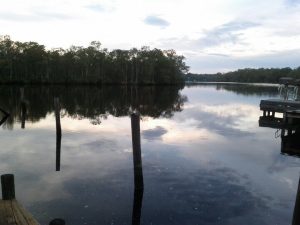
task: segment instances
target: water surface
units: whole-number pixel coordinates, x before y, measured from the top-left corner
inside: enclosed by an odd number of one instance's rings
[[[299,158],[281,154],[281,138],[275,138],[275,129],[258,127],[258,120],[262,114],[259,110],[259,100],[277,97],[277,87],[273,86],[210,84],[182,88],[178,87],[104,87],[14,87],[0,86],[0,108],[12,114],[2,126],[0,148],[0,173],[15,173],[16,197],[37,219],[42,224],[47,224],[54,218],[63,218],[69,224],[139,224],[152,225],[249,224],[253,225],[274,224],[283,225],[292,223],[293,214],[299,178],[300,164]],[[133,154],[132,150],[130,116],[131,112],[139,112],[141,116],[141,140],[144,190],[138,191],[134,187]],[[55,116],[53,98],[58,98],[61,105],[60,117],[62,132],[60,155],[60,163],[57,157]]]

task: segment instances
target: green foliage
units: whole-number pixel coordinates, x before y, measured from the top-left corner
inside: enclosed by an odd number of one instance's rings
[[[183,56],[178,56],[174,50],[169,50],[151,49],[147,46],[140,49],[123,50],[117,49],[109,52],[106,48],[101,48],[101,43],[96,41],[91,42],[90,46],[86,47],[71,46],[69,49],[58,49],[46,50],[44,45],[41,45],[35,42],[16,42],[11,40],[9,36],[0,36],[0,74],[1,78],[0,83],[75,83],[128,84],[161,84],[184,83],[183,73],[187,72],[188,68],[185,64]]]
[[[296,79],[300,79],[300,67],[294,69],[288,68],[276,68],[264,69],[266,68],[252,69],[248,68],[222,74],[221,73],[213,74],[193,74],[189,73],[185,76],[185,80],[191,82],[234,82],[257,83],[278,83],[281,77],[291,77]]]

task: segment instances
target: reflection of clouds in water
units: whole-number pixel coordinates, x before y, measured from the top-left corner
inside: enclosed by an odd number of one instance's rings
[[[190,98],[190,103],[184,105],[186,109],[171,119],[161,118],[153,119],[149,117],[141,121],[143,164],[145,187],[142,216],[142,224],[182,225],[199,224],[278,224],[282,225],[289,223],[294,205],[295,192],[298,179],[297,160],[282,160],[279,148],[273,138],[273,132],[258,128],[259,107],[240,96],[237,103],[225,90],[222,94],[214,90],[196,90],[195,98],[201,96],[202,100]],[[66,218],[70,224],[130,224],[133,197],[133,167],[132,163],[130,117],[115,118],[110,116],[98,126],[92,126],[89,120],[84,119],[79,121],[66,117],[62,119],[63,134],[62,139],[62,147],[61,172],[55,172],[55,121],[52,113],[47,118],[34,124],[26,123],[26,132],[16,128],[11,134],[7,131],[2,133],[0,168],[3,172],[15,173],[16,179],[17,198],[46,224],[51,216]],[[280,160],[276,161],[275,154]]]
[[[182,114],[177,116],[176,119],[181,121],[187,119],[185,118],[194,119],[199,124],[198,127],[203,128],[221,135],[226,136],[242,137],[244,136],[255,135],[255,132],[250,131],[249,126],[253,126],[253,120],[257,121],[258,116],[257,109],[252,106],[248,105],[238,105],[234,104],[228,105],[206,105],[202,104],[198,105],[193,105],[191,104]]]
[[[271,173],[276,173],[284,170],[288,168],[299,168],[300,166],[300,158],[294,156],[284,155],[283,155],[278,152],[278,153],[270,156],[273,158],[272,163],[268,168],[268,171]]]
[[[64,218],[69,224],[77,225],[86,224],[129,224],[131,214],[131,210],[133,187],[132,188],[133,178],[132,170],[120,170],[117,172],[113,172],[106,176],[100,178],[96,176],[94,177],[73,177],[73,179],[63,182],[63,188],[71,197],[67,199],[56,199],[46,202],[38,202],[30,207],[31,212],[37,215],[36,217],[41,224],[47,224],[52,216]]]
[[[271,209],[267,208],[269,197],[255,191],[248,177],[241,174],[227,167],[220,166],[218,162],[211,162],[201,163],[201,165],[192,163],[189,159],[180,158],[173,155],[168,158],[162,158],[156,155],[152,155],[150,162],[159,161],[161,164],[152,164],[148,170],[144,170],[144,178],[154,178],[156,182],[147,182],[145,201],[149,203],[143,208],[143,216],[150,219],[153,224],[253,224],[273,224],[271,221],[278,219],[272,218],[269,222],[265,222],[265,218],[264,213],[269,213]],[[167,218],[163,215],[169,215],[173,220],[166,220],[162,222],[159,218]],[[159,205],[150,199],[160,199]],[[156,215],[155,219],[150,215]],[[277,224],[286,224],[280,222]]]
[[[6,132],[2,133],[3,140],[2,145],[7,147],[1,149],[0,165],[1,173],[14,173],[16,176],[16,186],[18,199],[26,204],[33,204],[37,201],[48,201],[52,199],[64,199],[70,196],[63,188],[64,181],[73,179],[74,177],[83,175],[87,177],[95,176],[92,171],[97,171],[97,177],[105,176],[110,173],[109,169],[112,161],[117,161],[114,165],[114,170],[125,166],[124,165],[132,166],[132,161],[127,159],[131,157],[129,153],[123,154],[125,148],[131,148],[131,143],[126,134],[116,135],[112,138],[109,132],[102,132],[100,138],[98,133],[85,133],[63,134],[62,138],[61,159],[61,172],[55,173],[55,154],[56,150],[55,143],[56,138],[54,130],[38,129],[29,129],[25,131],[19,130],[14,130],[14,136],[10,136],[11,132]]]
[[[247,224],[265,224],[263,217],[256,218],[262,211],[268,211],[266,200],[268,199],[251,192],[251,185],[247,178],[230,169],[216,166],[216,164],[210,164],[208,168],[194,168],[189,166],[172,164],[172,162],[165,162],[164,166],[145,163],[144,170],[145,187],[143,205],[142,224],[159,224],[163,225],[184,224],[238,224],[243,221]],[[113,221],[116,224],[129,224],[131,214],[133,187],[133,171],[119,170],[100,178],[74,178],[63,183],[64,189],[70,196],[67,202],[62,199],[57,199],[47,202],[36,204],[30,209],[38,215],[41,222],[47,222],[42,214],[44,212],[48,212],[53,215],[62,215],[69,223],[74,225],[83,223],[92,224],[109,224]],[[176,161],[181,159],[177,157],[170,157]]]
[[[142,133],[143,138],[148,140],[161,139],[162,136],[167,133],[167,131],[164,127],[158,126],[154,127],[156,128],[145,130],[143,130]]]
[[[218,168],[210,170],[204,169],[194,171],[185,176],[180,176],[174,171],[171,172],[161,168],[161,174],[157,178],[157,183],[165,183],[164,189],[157,193],[160,201],[160,205],[159,209],[155,208],[155,202],[151,202],[152,210],[146,210],[148,217],[152,217],[150,213],[157,213],[159,218],[166,214],[172,215],[172,220],[177,221],[178,224],[184,224],[186,220],[191,223],[210,224],[231,224],[230,220],[239,217],[243,217],[247,224],[262,224],[260,223],[252,223],[256,220],[251,218],[251,214],[254,215],[262,210],[266,210],[266,204],[263,199],[253,194],[247,186],[249,185],[245,179],[235,172],[225,168]],[[154,224],[160,224],[160,219],[153,219]],[[178,206],[175,209],[171,206]],[[156,188],[160,188],[160,184]],[[247,184],[242,184],[243,181]]]

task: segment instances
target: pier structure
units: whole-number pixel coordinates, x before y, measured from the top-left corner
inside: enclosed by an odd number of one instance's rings
[[[270,127],[279,129],[284,128],[291,129],[295,125],[300,124],[300,95],[299,91],[300,85],[300,79],[295,80],[291,78],[287,77],[280,78],[279,95],[279,99],[271,99],[261,100],[260,105],[260,110],[263,111],[263,116],[260,117],[259,121],[259,125],[263,127]],[[279,114],[280,116],[275,116]]]

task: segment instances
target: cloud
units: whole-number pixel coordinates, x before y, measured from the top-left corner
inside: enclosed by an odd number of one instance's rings
[[[241,31],[254,27],[259,26],[259,24],[251,22],[243,22],[234,21],[227,23],[213,29],[205,32],[203,37],[195,41],[199,48],[206,48],[220,45],[229,43],[230,44],[236,44],[241,42],[241,38],[242,34]]]
[[[289,67],[294,68],[299,67],[300,49],[296,49],[294,50],[280,51],[276,51],[268,54],[260,55],[239,57],[233,56],[229,56],[227,57],[209,54],[193,55],[187,58],[187,63],[191,68],[191,72],[204,73],[208,73],[225,72],[245,68],[259,68],[263,67],[268,68],[276,68]]]
[[[292,5],[292,6],[296,5],[300,3],[300,0],[285,0],[286,4],[288,5]]]
[[[6,21],[21,22],[43,22],[49,20],[66,20],[71,19],[74,17],[61,13],[57,12],[39,11],[31,11],[33,12],[26,13],[22,13],[18,14],[18,13],[5,12],[1,12],[0,15],[0,20]]]
[[[84,7],[86,8],[93,11],[98,12],[103,12],[107,11],[107,8],[100,4],[91,4]]]
[[[167,21],[159,17],[155,16],[151,15],[153,16],[148,16],[144,19],[144,23],[149,25],[158,26],[162,28],[164,28],[170,25],[171,24]]]
[[[202,37],[198,37],[193,39],[191,37],[187,36],[175,38],[168,38],[159,40],[159,45],[163,47],[172,48],[183,51],[189,51],[197,52],[197,54],[202,53],[207,54],[211,56],[219,56],[228,57],[233,50],[228,51],[224,54],[223,52],[218,52],[213,48],[219,47],[225,44],[229,44],[238,46],[239,45],[247,46],[244,37],[244,31],[261,25],[259,23],[249,22],[231,21],[231,22],[223,24],[219,26],[209,30],[203,31]],[[207,53],[207,50],[210,50],[213,49],[213,52]]]

